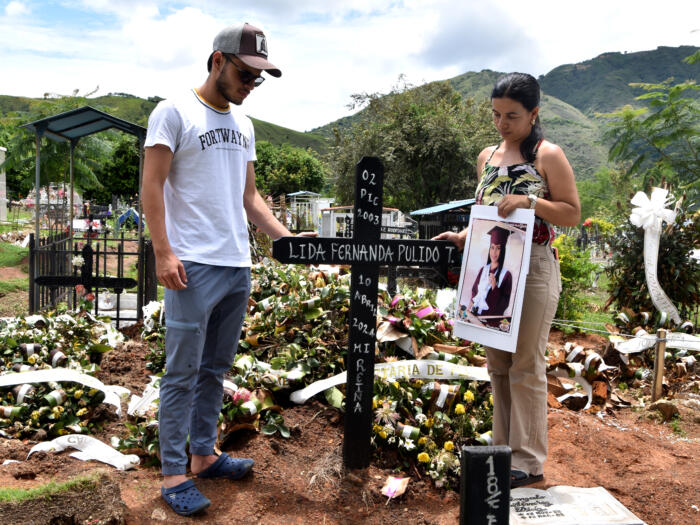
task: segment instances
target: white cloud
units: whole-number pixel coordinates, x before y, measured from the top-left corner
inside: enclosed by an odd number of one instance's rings
[[[15,0],[8,3],[5,8],[5,12],[6,16],[11,17],[19,17],[30,13],[30,9],[23,3],[19,1]]]
[[[16,0],[9,3],[0,17],[0,48],[3,58],[3,73],[0,77],[0,94],[40,96],[46,91],[69,93],[77,87],[83,92],[100,85],[100,93],[124,92],[142,96],[173,96],[177,92],[202,83],[206,77],[206,62],[214,35],[225,25],[247,21],[264,29],[268,37],[270,60],[284,72],[281,79],[270,79],[246,100],[244,108],[252,116],[295,129],[308,130],[346,115],[352,92],[388,92],[403,72],[413,84],[452,77],[465,72],[486,69],[544,74],[558,65],[590,59],[605,51],[639,51],[663,45],[700,44],[700,33],[691,33],[700,18],[700,2],[686,7],[682,17],[675,9],[659,10],[651,0],[590,0],[581,5],[555,0],[530,1],[508,0],[475,3],[450,0],[408,0],[379,2],[375,0],[269,0],[254,3],[237,0],[207,0],[174,3],[163,0],[65,0],[51,5],[67,11],[64,17],[43,18],[39,9],[31,17],[9,18],[10,5],[28,6]]]

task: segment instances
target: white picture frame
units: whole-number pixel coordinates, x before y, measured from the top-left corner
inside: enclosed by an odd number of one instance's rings
[[[499,217],[496,206],[471,206],[470,220],[464,250],[457,294],[453,332],[455,336],[490,347],[510,352],[516,351],[524,291],[529,265],[534,222],[534,211],[529,209],[517,209],[506,218]],[[489,253],[493,231],[506,237],[504,261],[490,282],[484,270],[489,271]],[[492,297],[500,297],[499,305],[493,304]],[[510,280],[510,291],[506,300],[504,297]],[[503,292],[497,294],[492,282]],[[490,315],[489,307],[493,308],[497,315]],[[506,310],[500,311],[507,302]]]

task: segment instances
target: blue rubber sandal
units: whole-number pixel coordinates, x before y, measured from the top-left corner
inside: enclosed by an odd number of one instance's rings
[[[199,478],[225,478],[233,480],[238,480],[245,476],[252,468],[254,464],[253,459],[243,458],[233,458],[222,452],[216,461],[206,469],[196,475]]]
[[[161,487],[161,494],[166,503],[171,507],[173,511],[182,516],[188,516],[201,511],[209,507],[211,502],[196,488],[193,480],[188,480],[180,484],[170,488]]]
[[[537,475],[532,475],[520,470],[512,469],[511,472],[511,488],[515,488],[523,486],[532,484],[543,480],[544,478],[543,474]]]

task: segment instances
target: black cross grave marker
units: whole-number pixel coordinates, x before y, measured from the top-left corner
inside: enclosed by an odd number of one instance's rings
[[[81,270],[80,275],[68,276],[56,276],[52,275],[44,276],[39,276],[35,278],[35,283],[40,285],[52,287],[65,286],[67,287],[82,284],[88,293],[95,287],[112,289],[116,294],[120,294],[125,289],[132,288],[138,284],[134,279],[130,278],[104,277],[96,277],[92,275],[93,267],[93,250],[90,245],[85,245],[81,252],[84,261]]]
[[[334,264],[351,265],[351,304],[349,322],[349,345],[346,363],[347,369],[346,404],[344,443],[344,463],[347,468],[364,468],[369,465],[372,418],[372,403],[374,379],[374,362],[376,337],[379,266],[437,266],[458,262],[457,249],[451,242],[404,239],[380,239],[383,204],[383,183],[384,169],[379,159],[365,156],[356,166],[355,204],[353,209],[354,225],[352,238],[283,237],[273,242],[273,256],[281,262],[303,264]]]

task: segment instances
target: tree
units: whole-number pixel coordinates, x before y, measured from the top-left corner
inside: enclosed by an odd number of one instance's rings
[[[446,82],[435,82],[416,88],[407,85],[401,76],[399,85],[386,95],[376,94],[354,94],[352,107],[366,106],[359,116],[359,120],[346,130],[334,130],[336,142],[328,159],[334,174],[335,192],[340,202],[351,203],[354,196],[355,166],[363,156],[375,156],[381,159],[385,167],[384,192],[384,204],[408,211],[452,200],[472,197],[476,186],[475,162],[479,152],[487,145],[496,142],[497,136],[492,124],[489,102],[477,104],[470,98],[465,100]]]
[[[96,203],[107,204],[111,202],[112,194],[125,198],[131,198],[139,192],[139,155],[137,139],[131,135],[120,134],[114,147],[112,154],[104,160],[103,164],[96,170],[96,176],[103,187],[85,191],[84,198]]]
[[[604,167],[597,171],[591,179],[577,181],[578,190],[581,206],[581,214],[582,218],[598,217],[614,224],[619,224],[627,221],[629,216],[629,202],[634,194],[633,188],[636,181],[628,176],[625,167]]]
[[[257,186],[262,194],[274,196],[301,191],[321,192],[326,182],[326,175],[324,166],[311,150],[306,150],[286,144],[278,146],[266,141],[258,141],[256,145],[257,160],[255,165]]]
[[[25,195],[35,184],[36,146],[36,135],[19,126],[27,123],[75,109],[88,104],[88,99],[84,96],[57,96],[44,99],[31,106],[30,110],[16,118],[9,125],[9,139],[6,146],[8,150],[5,165],[11,192]],[[93,135],[81,139],[74,151],[74,181],[77,189],[101,187],[95,175],[95,171],[110,150],[109,145],[104,139]],[[40,182],[42,186],[52,182],[68,182],[69,164],[69,144],[64,142],[56,142],[45,137],[41,139]]]
[[[693,80],[673,85],[671,79],[658,84],[636,83],[630,85],[644,89],[647,93],[636,98],[647,103],[648,107],[636,109],[628,105],[616,112],[600,115],[610,119],[605,136],[613,144],[609,152],[609,160],[629,162],[628,174],[641,176],[642,190],[666,181],[679,193],[686,194],[692,201],[700,196],[700,107],[696,100],[687,96],[688,91],[700,89]]]

